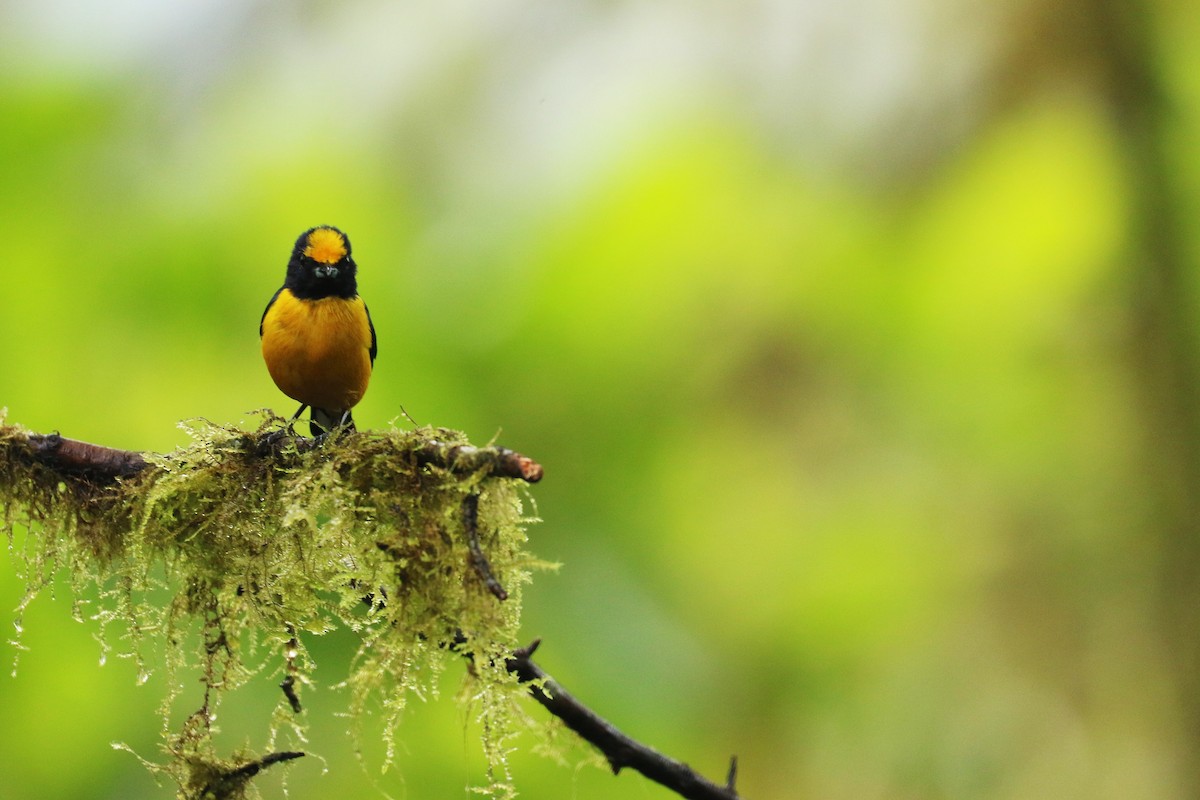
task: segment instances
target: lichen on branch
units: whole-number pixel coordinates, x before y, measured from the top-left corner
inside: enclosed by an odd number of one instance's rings
[[[139,659],[162,647],[168,672],[198,668],[203,675],[204,697],[168,697],[164,713],[177,701],[198,708],[163,746],[182,798],[196,796],[216,772],[244,769],[247,758],[223,763],[213,751],[211,720],[223,694],[270,670],[289,679],[286,694],[264,677],[262,691],[274,691],[288,715],[294,715],[315,667],[305,651],[308,640],[336,629],[352,629],[360,641],[350,674],[343,676],[352,720],[373,703],[383,708],[388,731],[393,731],[409,694],[428,692],[441,669],[468,647],[476,664],[500,666],[472,671],[480,691],[497,696],[517,691],[502,663],[516,644],[523,585],[540,562],[527,551],[524,483],[541,477],[537,463],[503,448],[474,448],[458,433],[441,429],[349,432],[320,443],[290,435],[280,417],[267,414],[253,432],[199,421],[186,426],[194,442],[165,455],[127,453],[34,433],[6,423],[0,413],[0,520],[28,589],[18,615],[58,573],[66,573],[77,595],[94,585],[99,591],[99,622],[118,622],[126,630],[116,643],[101,630],[106,645]],[[503,794],[504,765],[493,762],[492,790]],[[508,734],[490,718],[487,736]],[[485,753],[504,752],[485,742]],[[167,592],[167,603],[149,601]]]

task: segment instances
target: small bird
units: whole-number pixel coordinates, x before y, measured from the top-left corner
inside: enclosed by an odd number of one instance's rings
[[[353,431],[352,409],[362,398],[367,389],[377,351],[376,334],[367,306],[357,292],[356,270],[348,237],[335,226],[317,226],[302,233],[293,247],[283,286],[270,298],[260,322],[260,336],[263,356],[273,381],[284,394],[302,404],[290,421],[298,419],[305,409],[311,407],[310,431],[315,438],[343,424]]]

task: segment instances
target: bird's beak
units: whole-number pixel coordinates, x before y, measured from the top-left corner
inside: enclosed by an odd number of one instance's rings
[[[315,269],[315,273],[318,278],[336,278],[338,274],[338,267],[334,265],[330,265],[320,264]]]

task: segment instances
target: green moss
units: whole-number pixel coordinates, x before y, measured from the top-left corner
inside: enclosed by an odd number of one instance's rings
[[[523,586],[539,563],[526,551],[524,483],[478,470],[427,464],[417,454],[432,441],[466,444],[460,433],[430,429],[351,433],[311,448],[310,441],[283,435],[283,419],[267,415],[253,432],[201,422],[187,427],[195,443],[168,454],[148,457],[151,466],[131,477],[106,483],[64,474],[28,455],[29,431],[0,422],[0,520],[12,544],[17,524],[30,529],[17,553],[17,567],[29,587],[21,610],[60,572],[67,572],[76,591],[99,587],[99,619],[106,647],[139,660],[163,657],[169,673],[199,668],[205,696],[179,732],[165,734],[166,770],[179,784],[181,798],[213,793],[214,775],[232,774],[254,760],[250,755],[223,760],[213,751],[211,719],[222,696],[265,669],[291,677],[302,698],[314,669],[304,644],[312,638],[340,628],[356,631],[360,645],[345,680],[352,727],[370,705],[383,709],[387,730],[394,732],[409,694],[433,691],[437,676],[452,661],[461,668],[464,653],[473,655],[472,690],[464,693],[481,718],[494,795],[510,793],[504,760],[512,722],[506,714],[515,685],[501,665],[516,643]],[[499,602],[472,565],[462,510],[465,497],[478,494],[480,544],[509,599]],[[282,693],[269,684],[281,703],[268,728],[269,743],[302,725]],[[184,697],[164,698],[164,718]],[[114,642],[109,621],[125,631]],[[222,796],[240,796],[244,781]]]

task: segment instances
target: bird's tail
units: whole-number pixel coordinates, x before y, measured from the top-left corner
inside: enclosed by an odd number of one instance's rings
[[[356,430],[350,411],[331,411],[313,406],[311,410],[310,431],[312,436],[316,437],[327,433],[340,426],[344,426],[345,430],[352,431]]]

